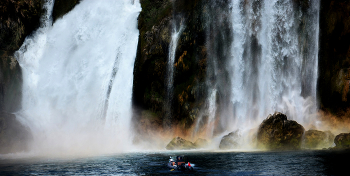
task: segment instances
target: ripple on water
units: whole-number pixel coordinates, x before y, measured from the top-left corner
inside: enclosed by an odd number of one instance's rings
[[[0,175],[126,175],[171,175],[175,174],[216,175],[311,175],[341,175],[348,167],[345,159],[350,158],[350,152],[346,151],[302,151],[280,152],[179,152],[175,152],[133,153],[74,159],[45,159],[31,158],[22,159],[18,158],[10,159],[0,159]],[[169,156],[185,155],[195,168],[195,172],[190,172],[170,171],[166,166]]]

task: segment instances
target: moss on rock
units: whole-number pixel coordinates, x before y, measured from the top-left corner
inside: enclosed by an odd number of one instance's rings
[[[334,142],[336,145],[336,147],[334,148],[341,149],[349,149],[350,147],[350,133],[340,133],[342,134],[337,135],[334,140]]]
[[[170,141],[168,145],[166,147],[167,150],[183,150],[194,149],[196,148],[195,144],[180,137],[176,137],[171,141]]]
[[[302,137],[305,130],[303,126],[292,120],[287,120],[287,115],[277,112],[272,115],[270,115],[263,121],[259,127],[258,131],[257,136],[258,147],[273,150],[295,150],[301,148]]]
[[[335,136],[330,131],[322,132],[324,131],[313,130],[309,130],[305,132],[304,137],[304,147],[307,148],[313,149],[318,148],[327,148],[332,146]]]

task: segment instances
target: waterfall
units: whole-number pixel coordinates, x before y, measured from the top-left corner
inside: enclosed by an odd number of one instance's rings
[[[165,110],[165,118],[164,122],[166,127],[170,127],[171,125],[171,110],[174,90],[174,84],[173,86],[174,80],[174,66],[175,62],[176,50],[178,43],[179,38],[182,33],[184,29],[182,22],[180,22],[180,27],[177,27],[176,23],[174,19],[170,45],[169,46],[168,60],[167,64],[166,75],[166,92],[164,108]]]
[[[210,20],[207,34],[208,62],[207,79],[208,91],[206,108],[211,107],[218,101],[219,108],[208,110],[209,120],[213,121],[213,111],[221,122],[214,127],[223,131],[232,131],[238,129],[248,130],[257,127],[268,115],[278,111],[286,114],[289,119],[293,119],[305,126],[312,124],[317,125],[315,115],[317,106],[316,99],[316,92],[318,61],[319,9],[321,4],[316,0],[310,0],[307,9],[293,0],[256,0],[250,1],[234,0],[229,2],[213,1],[206,11],[210,17],[205,17]],[[218,96],[214,97],[212,92],[216,92]],[[231,34],[224,33],[229,30]],[[225,21],[228,17],[229,22]]]
[[[286,114],[291,119],[295,120],[304,125],[307,125],[312,122],[311,116],[316,112],[316,94],[318,39],[318,21],[319,1],[310,1],[310,7],[307,12],[303,11],[296,3],[290,0],[273,0],[271,1],[253,1],[249,2],[239,1],[232,1],[232,26],[233,38],[231,52],[232,57],[231,62],[231,66],[232,70],[231,75],[231,102],[233,106],[234,125],[236,129],[243,125],[246,127],[253,127],[259,124],[269,114],[279,111]],[[307,24],[303,27],[301,21]]]
[[[141,9],[139,1],[121,0],[107,0],[103,1],[89,0],[81,1],[73,10],[51,25],[51,15],[53,4],[53,0],[46,2],[45,6],[47,14],[43,17],[42,26],[31,37],[27,37],[21,48],[15,53],[23,72],[23,95],[22,110],[16,114],[20,121],[32,130],[34,137],[33,148],[41,152],[45,151],[66,152],[66,150],[73,152],[108,152],[129,149],[132,135],[130,127],[132,86],[133,80],[133,70],[138,40],[137,18]]]

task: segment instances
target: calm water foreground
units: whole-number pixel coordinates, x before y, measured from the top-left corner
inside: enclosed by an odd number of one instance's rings
[[[191,152],[187,151],[183,152],[166,152],[132,153],[72,159],[45,159],[41,158],[11,159],[0,159],[0,175],[172,175],[176,174],[185,175],[350,175],[350,151],[329,151],[319,150],[317,151],[300,151],[278,152]],[[191,163],[195,165],[195,171],[191,172],[171,171],[166,167],[170,155],[185,155]]]

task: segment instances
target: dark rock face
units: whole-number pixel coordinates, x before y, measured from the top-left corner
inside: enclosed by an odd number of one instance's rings
[[[337,135],[334,140],[335,145],[336,143],[336,148],[340,149],[345,148],[350,148],[350,133],[342,133],[338,135]]]
[[[334,139],[335,136],[330,131],[322,132],[324,131],[313,130],[309,130],[305,132],[304,137],[304,147],[307,148],[327,148],[332,146]]]
[[[65,14],[72,10],[80,1],[81,0],[55,0],[54,5],[53,11],[52,14],[53,22],[54,22],[59,18],[63,16]]]
[[[28,150],[28,143],[32,138],[32,136],[30,130],[25,127],[19,122],[17,120],[15,116],[15,115],[3,112],[0,112],[0,154],[19,152]]]
[[[20,109],[22,90],[22,75],[20,67],[16,60],[13,56],[13,52],[19,49],[27,35],[31,34],[40,24],[40,18],[42,14],[42,10],[43,0],[20,0],[16,1],[6,0],[2,0],[0,3],[0,111],[13,112]]]
[[[277,112],[272,115],[270,115],[263,121],[259,127],[257,137],[258,146],[268,149],[275,150],[293,150],[301,148],[302,137],[305,130],[303,126],[292,120],[287,120],[287,116],[281,113]]]
[[[140,33],[136,61],[135,59],[133,90],[133,105],[145,110],[150,110],[157,114],[163,121],[163,125],[168,127],[177,125],[185,129],[191,127],[205,98],[205,90],[202,86],[205,80],[206,70],[206,54],[204,28],[202,16],[204,1],[202,0],[187,1],[183,0],[177,0],[174,4],[169,0],[158,0],[154,1],[142,0],[141,3],[142,9],[138,21],[138,26]],[[174,74],[174,86],[170,110],[166,110],[164,107],[166,100],[167,92],[165,84],[167,79],[166,74],[169,51],[169,47],[171,39],[173,24],[180,25],[181,21],[186,25],[183,31],[180,35],[175,55]],[[170,119],[163,120],[167,113],[171,114]],[[140,113],[134,117],[141,117]],[[134,119],[135,123],[140,119]]]
[[[194,149],[196,148],[195,144],[194,144],[191,142],[179,137],[175,137],[172,141],[170,141],[168,145],[166,147],[167,150],[183,150]]]
[[[349,107],[350,107],[350,93],[349,91],[350,75],[350,1],[342,0],[321,0],[320,23],[320,35],[319,66],[318,89],[317,87],[321,108],[324,110],[328,110],[335,114]]]
[[[14,57],[10,56],[5,55],[7,54],[3,54],[1,55],[0,56],[0,111],[10,112],[14,112],[20,109],[21,108],[22,90],[22,74],[21,69],[17,61]]]
[[[238,131],[236,131],[229,133],[230,134],[224,136],[221,141],[219,147],[221,149],[226,150],[231,149],[235,149],[239,147],[239,143],[238,140],[239,140],[241,136],[240,136]]]
[[[26,36],[30,34],[34,30],[39,27],[40,23],[40,18],[42,13],[42,9],[43,1],[41,0],[19,0],[15,1],[9,0],[2,0],[0,3],[0,50],[7,51],[11,54],[19,48],[22,44]]]

